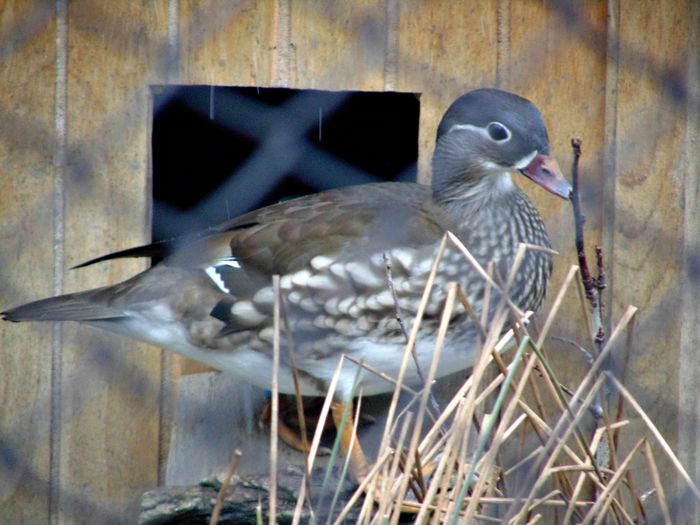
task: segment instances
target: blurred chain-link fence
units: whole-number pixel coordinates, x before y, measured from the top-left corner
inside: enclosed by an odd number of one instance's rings
[[[345,185],[387,180],[426,181],[436,122],[452,98],[474,87],[493,85],[522,93],[538,104],[548,123],[554,150],[565,166],[571,136],[584,136],[584,208],[589,217],[590,239],[604,246],[612,288],[607,312],[614,318],[628,302],[643,309],[636,328],[636,354],[616,365],[685,460],[697,483],[698,408],[692,388],[698,377],[700,262],[698,239],[698,2],[627,3],[621,2],[418,2],[338,3],[282,1],[264,2],[21,2],[0,2],[0,167],[3,184],[0,295],[2,308],[69,289],[95,286],[127,277],[111,262],[105,270],[64,270],[102,252],[126,249],[132,241],[165,240],[195,233],[249,210],[293,196]],[[151,359],[143,365],[126,343],[72,329],[5,326],[0,327],[0,393],[0,505],[15,522],[121,523],[133,519],[139,494],[164,476],[178,372],[169,360]],[[535,198],[562,255],[559,276],[574,259],[569,207]],[[582,318],[566,321],[558,334],[585,340]],[[669,489],[669,496],[682,514],[688,493]],[[128,418],[133,411],[134,420],[121,428],[109,414]],[[144,460],[135,452],[144,447],[155,448]],[[140,437],[133,430],[156,418]],[[80,466],[80,452],[97,466]],[[576,363],[563,375],[576,377]],[[553,342],[552,351],[572,352]],[[133,408],[146,402],[145,414]],[[65,349],[80,344],[80,353]]]

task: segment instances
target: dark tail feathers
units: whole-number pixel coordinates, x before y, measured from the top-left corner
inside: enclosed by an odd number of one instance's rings
[[[40,300],[19,306],[0,313],[1,317],[5,320],[13,322],[32,321],[91,321],[112,319],[125,316],[122,312],[107,305],[96,296],[95,291],[70,294]]]

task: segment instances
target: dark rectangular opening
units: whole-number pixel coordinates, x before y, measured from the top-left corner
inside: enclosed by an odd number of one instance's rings
[[[419,102],[416,94],[388,92],[337,92],[275,88],[192,86],[154,87],[154,114],[152,144],[153,176],[153,241],[167,240],[204,229],[251,210],[290,198],[342,186],[383,181],[415,181],[418,145]]]

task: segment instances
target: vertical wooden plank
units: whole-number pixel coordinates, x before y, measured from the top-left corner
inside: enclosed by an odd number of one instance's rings
[[[616,151],[615,208],[612,279],[614,317],[628,302],[639,306],[640,312],[636,327],[634,352],[624,373],[628,384],[673,448],[678,446],[678,419],[688,407],[679,407],[678,375],[680,359],[682,290],[692,275],[684,274],[684,227],[685,185],[688,177],[698,177],[685,162],[687,136],[688,83],[698,80],[686,78],[688,62],[691,2],[658,3],[621,1],[620,5]],[[666,462],[661,462],[661,479],[675,479],[674,472]],[[680,501],[677,494],[670,497],[674,504]],[[691,317],[696,324],[699,316],[696,311]]]
[[[0,11],[0,175],[2,182],[0,197],[1,248],[0,253],[0,309],[53,293],[53,168],[56,31],[54,5],[39,1],[6,1]],[[50,482],[50,404],[52,327],[48,325],[12,325],[0,326],[0,457],[0,515],[6,523],[48,523]]]
[[[274,51],[273,46],[274,36],[273,23],[275,4],[273,0],[256,1],[244,0],[233,2],[229,0],[209,0],[203,1],[185,0],[180,3],[179,26],[180,73],[177,81],[183,84],[200,84],[246,86],[270,86],[272,76],[271,61]]]
[[[567,166],[571,135],[584,138],[585,201],[590,245],[600,240],[602,227],[612,228],[609,257],[616,313],[629,301],[642,307],[638,338],[641,350],[634,356],[626,377],[674,445],[678,420],[689,460],[697,462],[695,433],[677,411],[694,405],[694,380],[683,363],[696,357],[698,316],[693,293],[697,226],[697,87],[687,70],[688,50],[697,50],[697,3],[620,2],[619,78],[614,81],[615,124],[606,126],[605,5],[602,1],[585,3],[492,1],[487,3],[393,1],[329,4],[325,2],[182,0],[179,4],[179,82],[265,86],[274,83],[328,89],[394,89],[422,93],[420,179],[427,182],[435,130],[443,111],[454,97],[472,88],[499,84],[531,98],[544,112],[556,156]],[[146,240],[149,97],[147,84],[165,81],[167,2],[101,4],[89,2],[70,3],[68,123],[69,139],[66,194],[65,265]],[[158,457],[157,399],[160,364],[158,353],[86,328],[66,327],[60,390],[52,395],[64,404],[57,436],[60,456],[56,462],[63,522],[95,522],[106,517],[133,516],[139,492],[155,483]],[[55,24],[52,4],[7,1],[0,12],[0,112],[0,174],[12,178],[0,194],[0,219],[6,226],[2,239],[0,290],[2,304],[51,294],[53,273]],[[14,523],[49,520],[50,326],[0,326],[0,391],[4,400],[0,432],[12,439],[12,452],[27,469],[0,462],[0,512]],[[142,267],[121,261],[66,274],[66,291],[120,280]],[[524,187],[544,214],[557,247],[567,251],[571,241],[554,225],[570,223],[568,206],[528,184]],[[614,177],[615,214],[602,208],[605,177]],[[607,138],[614,142],[614,169],[607,172],[602,160]],[[281,73],[278,63],[287,56],[289,70]]]
[[[268,86],[278,83],[280,76],[279,65],[283,45],[289,48],[288,34],[283,43],[280,39],[280,31],[275,21],[279,19],[279,2],[275,0],[243,0],[232,2],[228,0],[178,1],[171,0],[171,30],[170,41],[174,51],[168,79],[169,84],[194,84],[236,86]],[[165,365],[166,381],[172,389],[164,407],[162,437],[163,483],[197,482],[200,472],[214,472],[227,462],[232,451],[228,444],[233,442],[247,451],[261,443],[262,437],[251,439],[251,430],[247,425],[231,429],[225,443],[220,439],[211,440],[191,431],[188,417],[192,412],[190,407],[210,392],[203,387],[201,372],[209,369],[194,361],[178,356],[166,356]],[[229,392],[212,389],[216,396],[227,399]],[[252,403],[246,396],[245,401],[237,400],[246,410]],[[192,451],[200,445],[204,447],[193,460]],[[194,463],[198,465],[195,473],[190,467]],[[201,374],[195,377],[180,377],[192,374]],[[260,454],[250,454],[258,460]]]
[[[397,48],[395,53],[390,52],[393,43],[389,40],[387,70],[398,91],[414,92],[420,95],[420,111],[418,155],[418,181],[425,184],[429,183],[431,175],[431,164],[437,128],[444,113],[455,98],[473,89],[495,86],[498,55],[498,0],[471,3],[436,0],[430,2],[412,1],[388,2],[390,27],[396,24]],[[441,381],[437,390],[437,394],[454,392],[462,380],[459,375]]]
[[[162,82],[163,62],[166,58],[167,5],[163,2],[134,2],[109,4],[87,1],[68,4],[68,35],[69,63],[67,102],[67,163],[65,177],[65,262],[68,267],[95,255],[142,243],[149,239],[149,201],[150,95],[149,82]],[[65,325],[62,362],[60,450],[59,479],[61,487],[59,506],[61,523],[100,523],[112,520],[135,521],[141,492],[156,485],[158,470],[158,410],[161,352],[87,327]],[[65,273],[65,289],[72,291],[123,280],[145,266],[143,262],[121,261]]]
[[[186,0],[178,3],[177,38],[175,42],[177,60],[169,79],[170,83],[186,85],[198,84],[218,86],[271,86],[278,74],[275,70],[277,47],[274,19],[276,15],[277,3],[273,0],[242,0],[234,2],[227,0],[210,0],[200,1]],[[167,356],[169,375],[176,391],[180,388],[179,377],[183,375],[203,372],[211,369],[199,363],[180,356]]]
[[[528,2],[509,2],[510,33],[503,36],[508,39],[508,56],[502,65],[507,81],[504,87],[531,99],[540,109],[547,125],[552,151],[565,173],[570,174],[572,154],[570,142],[575,136],[583,140],[583,155],[580,167],[582,208],[586,217],[585,234],[590,260],[594,264],[593,247],[601,243],[603,208],[605,134],[607,6],[605,1],[594,2],[554,1]],[[571,264],[578,264],[574,243],[573,217],[570,203],[555,197],[527,181],[517,178],[518,182],[543,216],[554,247],[561,255],[556,259],[552,281],[554,287],[561,282]],[[569,315],[559,315],[555,332],[577,340],[586,346],[590,341],[579,300],[575,293],[570,293],[563,308]],[[577,381],[586,367],[584,356],[571,345],[551,340],[548,344],[549,355],[563,373],[561,379]],[[548,294],[544,312],[554,298],[555,290]]]
[[[456,97],[472,89],[495,85],[496,75],[498,25],[497,16],[497,1],[466,3],[443,0],[427,2],[411,0],[399,3],[399,44],[397,66],[397,90],[421,93],[421,106],[418,167],[420,182],[428,182],[430,177],[430,165],[437,127],[444,111]]]
[[[601,200],[601,188],[603,183],[602,154],[604,150],[606,50],[606,3],[602,0],[587,3],[550,1],[536,2],[510,2],[511,29],[509,38],[508,85],[504,87],[531,99],[543,112],[549,133],[553,152],[566,172],[570,172],[571,154],[570,138],[578,137],[583,140],[584,155],[581,164],[581,172],[587,177],[582,183],[584,192],[583,203],[587,217],[587,233],[590,244],[599,243],[602,213]],[[563,200],[552,200],[551,196],[541,191],[532,191],[531,184],[523,187],[538,208],[553,218],[552,224],[570,223],[570,206]],[[568,238],[562,248],[572,246]]]
[[[689,16],[688,92],[684,170],[684,237],[681,336],[679,371],[679,415],[678,421],[679,443],[679,458],[696,484],[700,486],[700,405],[697,401],[697,395],[700,390],[700,360],[697,355],[700,344],[700,181],[698,175],[700,171],[700,81],[700,32],[700,2],[693,2],[691,6]],[[688,523],[700,523],[700,503],[691,498],[684,498],[687,488],[679,481],[678,491],[684,504],[680,511]]]
[[[291,75],[293,87],[338,90],[382,90],[384,83],[384,61],[386,34],[384,2],[376,0],[364,0],[352,2],[329,2],[322,0],[312,0],[303,2],[291,2],[291,13],[292,70]]]

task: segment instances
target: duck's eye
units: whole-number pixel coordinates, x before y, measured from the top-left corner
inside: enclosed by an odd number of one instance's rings
[[[492,122],[488,124],[487,129],[489,135],[492,140],[499,142],[505,141],[509,139],[511,135],[510,131],[502,124],[498,122]]]

